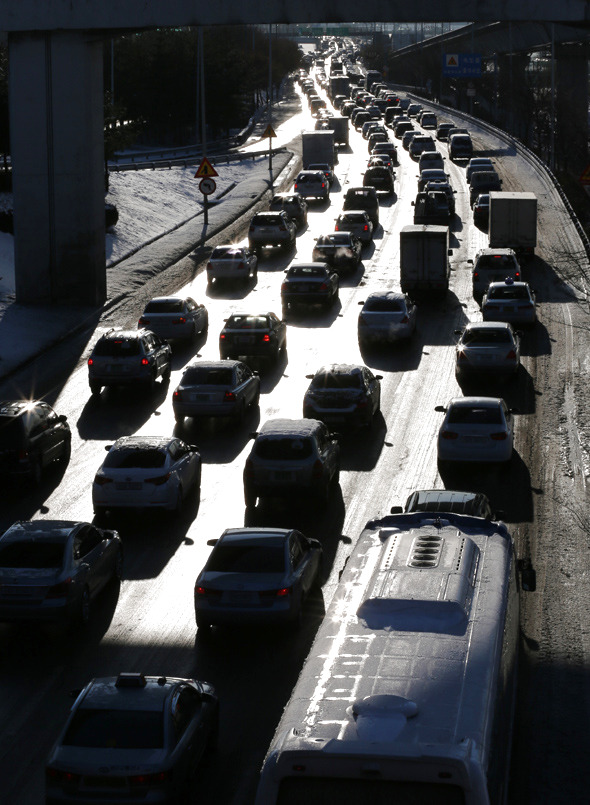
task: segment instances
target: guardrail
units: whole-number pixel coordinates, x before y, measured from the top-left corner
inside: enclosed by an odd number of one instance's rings
[[[109,172],[120,172],[134,170],[143,170],[170,169],[174,167],[181,167],[198,166],[203,154],[196,154],[188,156],[175,158],[166,158],[117,164],[109,163]],[[269,149],[252,152],[234,152],[206,156],[212,165],[216,166],[233,162],[243,162],[250,159],[255,160],[261,157],[268,157]],[[273,154],[286,152],[286,147],[272,148]]]

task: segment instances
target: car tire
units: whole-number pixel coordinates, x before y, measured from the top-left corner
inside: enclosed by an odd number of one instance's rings
[[[107,508],[99,506],[94,506],[94,516],[93,521],[95,525],[101,525],[106,521],[107,517]]]
[[[43,471],[42,461],[40,456],[35,456],[32,460],[30,471],[30,480],[33,485],[37,486],[41,483]]]
[[[258,408],[260,404],[260,389],[259,387],[251,403],[251,408]]]
[[[175,501],[173,509],[173,513],[177,516],[181,514],[183,507],[184,501],[184,497],[183,493],[182,486],[178,486],[177,492]]]
[[[178,425],[182,425],[184,422],[185,416],[175,411],[174,413],[174,417],[175,421]]]
[[[119,549],[116,557],[114,569],[113,580],[119,583],[123,580],[123,554],[122,549]]]
[[[101,384],[95,381],[90,381],[89,385],[90,387],[91,395],[96,396],[100,395],[102,388]]]
[[[255,509],[257,501],[257,496],[245,486],[244,491],[244,495],[245,505],[246,509]]]
[[[163,383],[169,383],[171,376],[171,367],[169,364],[168,366],[164,371],[162,375],[162,379]]]
[[[91,602],[90,593],[87,587],[84,587],[78,608],[77,616],[76,617],[77,625],[83,628],[87,626],[90,620],[91,612]]]

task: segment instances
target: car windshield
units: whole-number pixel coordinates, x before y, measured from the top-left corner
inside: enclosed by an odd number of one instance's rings
[[[224,367],[217,368],[193,367],[186,370],[180,382],[184,385],[212,385],[227,386],[233,384],[233,369]]]
[[[129,339],[125,337],[120,339],[102,339],[98,341],[94,349],[94,355],[102,357],[127,357],[139,355],[141,351],[139,339],[135,338]]]
[[[58,569],[62,567],[64,552],[64,540],[60,541],[27,541],[10,543],[0,548],[0,568]]]
[[[175,313],[183,311],[184,303],[182,299],[171,299],[169,300],[161,300],[149,302],[145,309],[144,313]]]
[[[354,224],[366,224],[367,220],[364,215],[360,214],[349,214],[340,217],[339,221],[339,225]]]
[[[326,274],[326,270],[322,267],[305,267],[293,267],[289,269],[288,274],[289,277],[324,277]]]
[[[364,309],[371,312],[401,312],[405,310],[405,304],[402,299],[394,298],[378,298],[369,299],[365,304]]]
[[[161,710],[156,711],[81,708],[76,711],[63,739],[63,745],[90,748],[121,749],[161,749],[164,745],[163,714]]]
[[[24,437],[24,429],[21,417],[0,416],[0,443],[4,449],[17,448],[22,444]]]
[[[268,319],[264,316],[242,315],[234,315],[227,320],[225,329],[268,329]]]
[[[283,219],[278,215],[261,215],[259,216],[255,216],[252,221],[252,225],[256,226],[277,225],[283,223]]]
[[[360,373],[357,372],[348,374],[342,373],[331,373],[319,374],[314,377],[311,383],[311,388],[316,389],[361,389],[362,385]]]
[[[467,406],[453,406],[450,410],[448,416],[448,424],[498,425],[502,425],[503,421],[501,411],[499,407],[475,406],[471,407]]]
[[[516,286],[505,285],[507,286],[490,287],[487,294],[488,299],[529,299],[529,293],[525,286]]]
[[[285,560],[283,544],[239,543],[230,543],[226,544],[222,543],[218,544],[212,553],[206,569],[212,572],[268,573],[283,573],[285,569]]]
[[[242,249],[236,247],[230,246],[220,246],[215,248],[211,256],[211,259],[241,259],[243,255]]]
[[[145,469],[160,468],[164,466],[166,459],[166,451],[156,448],[140,448],[125,447],[112,450],[108,453],[103,466],[106,468],[116,468],[121,469],[132,468]]]
[[[308,438],[303,438],[286,436],[284,437],[262,438],[257,440],[255,446],[255,452],[257,456],[264,459],[277,460],[299,460],[309,458],[313,452],[312,440]]]
[[[466,330],[462,338],[462,343],[471,345],[490,344],[511,344],[512,342],[510,331],[506,329],[474,329]]]

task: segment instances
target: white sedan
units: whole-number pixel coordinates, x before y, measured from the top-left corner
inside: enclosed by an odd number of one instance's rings
[[[106,446],[108,455],[96,474],[93,482],[92,493],[94,512],[97,517],[115,509],[161,509],[179,512],[190,493],[198,497],[200,491],[201,471],[201,458],[197,448],[173,437],[158,437],[130,436],[118,439],[115,444]]]
[[[472,396],[452,399],[447,406],[436,406],[435,411],[446,413],[438,435],[438,445],[437,449],[439,466],[444,466],[447,462],[506,463],[511,460],[513,449],[515,408],[510,410],[502,398]]]

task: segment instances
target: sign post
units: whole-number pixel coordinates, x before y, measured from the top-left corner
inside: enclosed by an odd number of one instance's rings
[[[216,184],[213,178],[218,176],[218,174],[213,166],[207,158],[203,157],[194,177],[201,179],[199,188],[204,197],[203,203],[204,209],[204,225],[208,227],[208,196],[216,190]]]
[[[277,136],[271,124],[269,123],[266,128],[261,138],[269,138],[269,168],[271,191],[272,189],[273,182],[272,161],[272,138]]]

